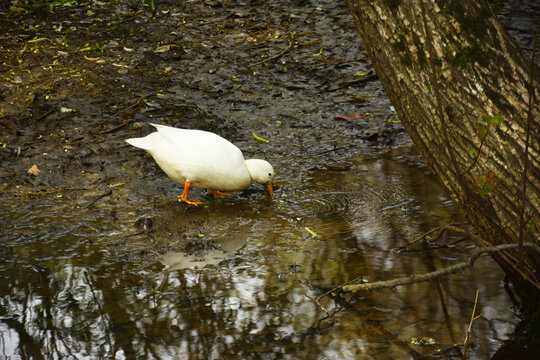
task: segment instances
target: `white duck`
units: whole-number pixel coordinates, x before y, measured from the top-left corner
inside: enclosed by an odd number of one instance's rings
[[[189,188],[208,188],[215,198],[230,195],[217,190],[230,191],[242,190],[250,186],[253,180],[266,186],[269,193],[273,195],[272,181],[275,175],[272,167],[266,160],[252,159],[245,160],[240,149],[227,140],[213,133],[199,130],[180,129],[151,123],[158,131],[141,138],[135,138],[127,139],[126,142],[136,147],[146,150],[154,159],[160,167],[170,178],[184,187],[183,193],[178,199],[192,205],[199,205],[203,202],[188,200]]]

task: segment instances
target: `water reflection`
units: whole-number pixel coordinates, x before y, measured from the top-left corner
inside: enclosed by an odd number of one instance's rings
[[[247,192],[223,201],[209,202],[208,207],[187,208],[167,199],[149,204],[141,203],[135,212],[131,206],[119,207],[118,199],[103,203],[96,210],[78,207],[68,200],[26,204],[8,210],[3,226],[0,274],[0,351],[4,357],[41,358],[187,358],[191,359],[310,358],[405,358],[420,353],[429,353],[461,340],[470,318],[476,289],[480,289],[482,310],[487,316],[475,323],[473,335],[477,347],[471,358],[483,358],[492,353],[511,328],[513,316],[501,285],[501,274],[489,259],[480,259],[471,273],[454,275],[440,283],[450,325],[445,320],[438,283],[427,283],[321,300],[328,311],[341,310],[334,315],[340,324],[332,327],[318,305],[306,298],[358,277],[374,281],[428,271],[460,261],[467,244],[452,234],[436,242],[446,246],[432,251],[417,243],[398,253],[394,250],[435,226],[455,221],[454,211],[445,194],[408,149],[399,149],[381,158],[353,157],[346,160],[353,165],[343,171],[320,167],[301,169],[283,175],[276,200],[259,199],[260,192]],[[215,248],[191,253],[193,262],[174,267],[186,240],[215,243]],[[150,231],[134,232],[133,225],[141,214],[154,214],[154,227]],[[433,338],[436,345],[412,345],[411,338]],[[313,237],[306,227],[318,235]]]

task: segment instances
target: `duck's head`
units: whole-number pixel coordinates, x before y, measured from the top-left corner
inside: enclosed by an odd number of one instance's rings
[[[253,180],[265,186],[270,195],[273,195],[273,186],[272,184],[275,173],[273,167],[267,161],[259,159],[249,159],[245,161],[245,162],[252,179]]]

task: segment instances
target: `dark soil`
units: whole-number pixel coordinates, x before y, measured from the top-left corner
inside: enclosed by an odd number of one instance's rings
[[[289,1],[196,1],[192,2],[156,1],[154,9],[149,1],[120,0],[101,2],[93,1],[34,3],[15,2],[0,6],[1,75],[0,100],[1,159],[0,178],[4,202],[22,196],[75,192],[86,195],[98,187],[125,182],[131,191],[135,178],[151,172],[158,178],[164,177],[142,153],[122,142],[126,138],[147,134],[152,130],[146,122],[166,123],[173,126],[213,131],[236,143],[248,157],[255,153],[270,160],[281,174],[303,162],[313,162],[313,156],[324,156],[323,162],[332,162],[363,146],[375,151],[409,141],[389,104],[364,52],[344,4],[332,2]],[[39,177],[26,172],[35,163],[40,171]],[[252,133],[271,141],[268,145],[256,140]],[[288,161],[287,156],[297,156],[295,165]]]

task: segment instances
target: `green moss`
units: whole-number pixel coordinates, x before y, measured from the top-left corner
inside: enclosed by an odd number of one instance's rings
[[[489,18],[493,16],[488,6],[483,6],[473,5],[465,6],[463,1],[459,0],[438,0],[437,2],[443,12],[457,21],[463,31],[461,32],[462,39],[458,38],[452,40],[450,47],[444,50],[445,54],[445,58],[451,65],[465,69],[469,69],[474,63],[486,67],[492,59],[486,54],[484,42],[488,41],[493,42],[485,28],[490,27]]]
[[[392,45],[396,50],[402,62],[405,66],[409,66],[412,65],[413,61],[412,59],[412,55],[408,47],[407,47],[405,38],[402,34],[399,39],[399,41],[393,42]]]
[[[480,47],[476,41],[471,45],[464,46],[460,43],[453,41],[452,40],[444,50],[444,59],[451,65],[463,69],[471,69],[474,64],[478,64],[486,68],[489,64],[489,58],[484,50]]]
[[[486,23],[488,18],[492,15],[490,12],[488,7],[484,6],[479,6],[479,12],[472,12],[469,10],[475,6],[472,5],[466,9],[462,0],[438,0],[438,4],[444,12],[452,16],[461,26],[468,37],[475,37],[481,39],[486,39],[490,37],[486,31]]]

